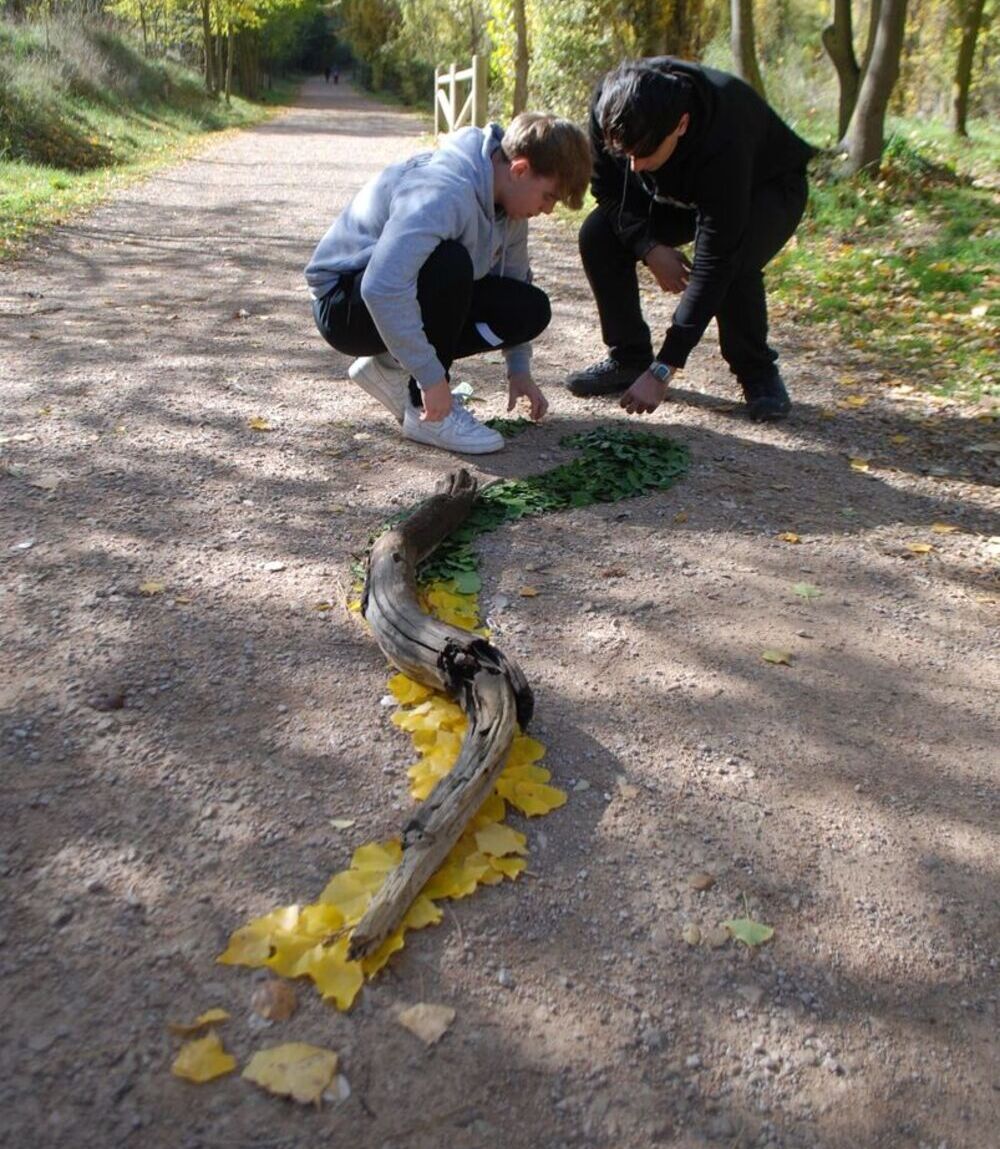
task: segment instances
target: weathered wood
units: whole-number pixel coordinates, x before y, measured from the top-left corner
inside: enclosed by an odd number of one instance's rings
[[[372,548],[362,609],[385,656],[406,675],[455,698],[468,716],[469,724],[458,760],[403,829],[403,859],[390,874],[352,934],[349,956],[354,959],[373,953],[398,926],[421,888],[439,867],[469,821],[489,795],[507,756],[518,723],[524,729],[531,718],[534,697],[519,666],[486,640],[424,614],[418,606],[415,567],[469,514],[477,489],[475,479],[463,468],[444,477],[435,493],[396,528],[382,536]]]

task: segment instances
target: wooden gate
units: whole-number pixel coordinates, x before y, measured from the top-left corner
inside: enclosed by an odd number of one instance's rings
[[[478,55],[473,55],[471,67],[458,72],[453,62],[447,70],[436,66],[434,88],[434,130],[436,136],[444,132],[453,132],[466,125],[484,127],[487,121],[486,101],[487,91],[486,67]],[[464,90],[466,83],[469,87],[463,103],[459,107],[459,85]]]

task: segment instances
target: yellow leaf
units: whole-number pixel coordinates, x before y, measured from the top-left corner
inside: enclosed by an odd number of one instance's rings
[[[498,858],[511,854],[527,854],[526,836],[510,827],[505,825],[495,823],[475,832],[476,845],[482,853]]]
[[[852,408],[861,408],[868,404],[868,397],[859,395],[850,395],[840,399],[837,405],[845,409]]]
[[[402,857],[402,846],[397,838],[380,843],[369,843],[358,848],[352,858],[351,869],[363,873],[385,875],[399,864]]]
[[[356,871],[346,870],[334,875],[329,881],[319,897],[319,902],[336,907],[343,916],[346,925],[354,925],[362,917],[368,906],[373,892],[368,881]]]
[[[961,529],[956,525],[950,524],[943,522],[934,522],[931,527],[931,532],[938,534],[946,534],[955,533]]]
[[[381,970],[393,954],[404,947],[404,937],[405,927],[401,926],[388,936],[378,949],[373,953],[361,960],[360,964],[365,977],[371,977]]]
[[[536,597],[540,592],[533,586],[524,586],[519,589],[519,595],[522,597]]]
[[[432,692],[430,688],[413,680],[400,672],[388,679],[388,687],[396,701],[403,705],[409,705],[422,702],[431,696]]]
[[[162,593],[165,589],[165,584],[158,581],[150,580],[144,582],[139,585],[139,592],[145,596],[153,596]]]
[[[478,830],[492,823],[502,821],[506,813],[506,806],[504,800],[494,792],[486,800],[477,812],[471,822],[472,830]]]
[[[268,432],[273,430],[267,419],[261,416],[253,416],[248,421],[248,425],[252,430],[260,432]]]
[[[202,1083],[231,1072],[236,1066],[235,1058],[224,1051],[219,1037],[213,1031],[206,1036],[187,1043],[182,1047],[171,1067],[171,1071],[174,1075],[196,1083]]]
[[[517,734],[514,739],[508,755],[506,766],[508,768],[536,762],[545,755],[545,746],[537,740],[527,735]]]
[[[324,1091],[332,1081],[338,1065],[337,1054],[309,1044],[296,1042],[285,1044],[256,1052],[242,1073],[242,1077],[277,1095],[290,1097],[303,1104],[319,1104]]]
[[[444,1034],[453,1022],[456,1015],[454,1008],[428,1003],[419,1003],[400,1012],[398,1021],[427,1045],[435,1044]]]
[[[332,610],[332,604],[328,601],[324,600],[315,603],[313,609],[322,612],[324,612]]]
[[[565,792],[542,783],[511,781],[502,776],[497,785],[497,792],[505,799],[528,816],[536,816],[545,814],[563,805],[568,800]]]
[[[191,1023],[181,1023],[169,1022],[167,1028],[173,1034],[181,1036],[187,1036],[208,1025],[227,1021],[230,1016],[228,1012],[220,1008],[213,1008],[204,1012]]]
[[[866,473],[870,471],[869,460],[861,457],[849,457],[848,461],[851,469],[858,472]]]
[[[682,524],[688,521],[688,513],[685,511],[680,511],[674,515],[673,520],[675,524]]]
[[[764,661],[777,665],[791,665],[791,652],[775,649],[768,649],[763,652],[761,656]]]
[[[294,905],[278,909],[263,917],[254,920],[232,934],[226,951],[215,960],[220,964],[256,967],[263,966],[270,955],[272,947],[272,937],[280,931],[289,932],[294,931],[299,915],[299,905]]]
[[[526,869],[527,863],[524,858],[516,857],[490,857],[489,861],[492,868],[509,878],[514,879],[520,873]]]
[[[796,533],[789,530],[778,535],[779,539],[791,544],[797,544],[801,542],[801,537]]]
[[[404,919],[404,924],[407,928],[417,930],[437,924],[442,920],[443,914],[440,908],[429,898],[423,895],[419,895],[412,904]]]
[[[317,945],[303,954],[296,968],[295,976],[310,976],[324,1000],[332,1000],[339,1010],[349,1009],[363,984],[364,974],[360,962],[347,960],[349,938],[344,937],[330,946]]]
[[[902,433],[898,433],[889,436],[889,442],[895,445],[902,445],[910,441],[910,436]]]
[[[251,998],[251,1006],[258,1015],[270,1021],[281,1021],[286,1020],[293,1015],[297,1008],[297,998],[294,988],[287,982],[271,979],[256,987]]]
[[[926,543],[915,542],[906,544],[906,549],[912,553],[917,554],[927,554],[931,552],[935,549],[932,544]]]

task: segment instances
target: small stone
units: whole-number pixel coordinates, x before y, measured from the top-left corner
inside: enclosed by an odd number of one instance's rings
[[[509,988],[513,988],[516,983],[514,978],[510,971],[504,967],[501,967],[497,975],[497,980],[502,987]]]
[[[682,932],[683,939],[689,946],[696,946],[700,943],[702,935],[699,926],[694,923],[687,923]]]
[[[54,928],[61,928],[68,924],[73,918],[73,909],[69,906],[59,906],[49,915],[49,925]]]
[[[692,1054],[685,1058],[685,1067],[688,1069],[699,1069],[702,1065],[702,1060],[699,1054]]]

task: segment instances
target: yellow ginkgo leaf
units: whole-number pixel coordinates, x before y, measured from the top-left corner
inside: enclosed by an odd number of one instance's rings
[[[419,1003],[400,1012],[398,1016],[399,1022],[427,1045],[436,1044],[455,1020],[456,1012],[453,1008],[429,1003]]]
[[[888,437],[889,442],[895,445],[902,445],[908,443],[910,440],[910,436],[903,433],[896,433]]]
[[[173,1035],[186,1036],[196,1032],[208,1025],[225,1022],[231,1015],[222,1008],[212,1008],[202,1013],[192,1023],[181,1023],[169,1022],[167,1028]]]
[[[524,858],[516,857],[490,857],[490,864],[492,869],[511,879],[516,878],[518,874],[525,870],[527,866],[527,862]]]
[[[495,791],[482,805],[470,823],[472,829],[477,830],[493,823],[502,821],[506,813],[506,805],[504,801]]]
[[[162,582],[154,580],[147,580],[139,585],[139,592],[143,595],[149,597],[163,593],[166,585]]]
[[[425,701],[432,693],[431,689],[401,673],[397,673],[388,680],[388,688],[397,702],[403,705],[409,705]]]
[[[801,538],[797,533],[790,531],[779,533],[778,538],[782,541],[792,544],[797,544],[801,542]]]
[[[938,534],[948,534],[957,532],[961,529],[956,525],[938,521],[933,523],[931,527],[931,532]]]
[[[277,1095],[289,1097],[303,1104],[319,1104],[324,1091],[331,1083],[337,1068],[338,1058],[336,1053],[305,1043],[288,1043],[256,1052],[242,1073],[242,1077]]]
[[[859,395],[849,395],[840,400],[838,405],[844,408],[861,408],[868,404],[868,397]]]
[[[443,917],[441,909],[428,897],[421,894],[415,900],[408,911],[404,919],[404,925],[409,929],[419,930],[428,926],[439,924]]]
[[[261,416],[254,416],[248,419],[248,426],[253,430],[259,432],[268,432],[274,430],[267,419]]]
[[[538,589],[532,586],[526,586],[521,587],[518,592],[521,597],[536,597],[539,593]]]
[[[775,649],[768,649],[763,652],[761,656],[764,661],[772,664],[791,666],[791,652]]]
[[[507,759],[507,767],[516,766],[536,762],[544,757],[545,751],[544,745],[530,736],[519,734],[514,737]]]
[[[293,932],[299,917],[299,905],[293,905],[279,909],[252,921],[231,935],[228,948],[215,960],[220,964],[256,967],[263,966],[272,952],[272,936],[280,931]]]
[[[384,875],[397,866],[402,858],[402,846],[397,838],[379,843],[369,843],[358,848],[352,858],[351,869],[362,873]]]
[[[930,553],[935,549],[933,544],[918,542],[906,543],[906,549],[912,553],[921,555]]]
[[[536,816],[545,814],[563,805],[568,800],[565,792],[542,783],[513,781],[501,777],[497,785],[497,790],[500,795],[527,816]]]
[[[870,460],[859,457],[849,457],[848,461],[851,469],[857,472],[866,473],[870,472]]]
[[[372,977],[384,967],[393,954],[404,947],[404,939],[405,927],[400,927],[387,937],[380,947],[373,953],[362,959],[360,963],[362,971],[365,977]]]
[[[494,823],[475,832],[475,839],[478,849],[484,854],[497,858],[503,857],[510,854],[527,854],[527,837],[508,826]]]
[[[316,945],[303,954],[296,968],[295,976],[310,976],[324,1000],[330,1000],[341,1010],[349,1009],[363,984],[364,974],[360,962],[347,960],[349,939],[345,937],[329,946]]]
[[[236,1059],[224,1051],[221,1041],[214,1031],[204,1037],[187,1043],[181,1049],[171,1067],[171,1071],[174,1075],[196,1083],[202,1083],[231,1072],[236,1066]]]

